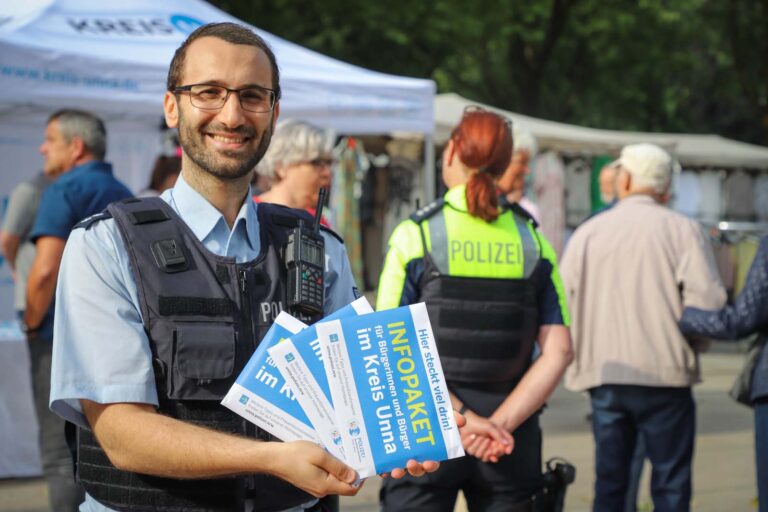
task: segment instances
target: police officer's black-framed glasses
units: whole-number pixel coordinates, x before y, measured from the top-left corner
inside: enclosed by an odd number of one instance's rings
[[[190,101],[193,106],[202,110],[217,110],[223,108],[231,93],[235,93],[238,97],[241,108],[246,111],[254,113],[264,113],[273,111],[276,99],[276,94],[274,90],[257,86],[253,86],[237,89],[231,89],[219,85],[202,83],[204,84],[194,84],[176,87],[171,91],[175,94],[189,93]]]

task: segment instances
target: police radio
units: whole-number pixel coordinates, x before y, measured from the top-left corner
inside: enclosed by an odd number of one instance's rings
[[[319,231],[320,221],[326,193],[325,188],[320,188],[314,223],[311,229],[305,227],[303,220],[299,220],[299,225],[289,234],[285,255],[285,260],[288,272],[288,307],[310,315],[322,314],[323,310],[324,296],[324,271],[325,261],[324,240]]]

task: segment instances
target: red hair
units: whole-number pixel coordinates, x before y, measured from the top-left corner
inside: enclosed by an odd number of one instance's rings
[[[497,194],[495,182],[505,171],[511,159],[513,145],[510,127],[504,119],[495,113],[481,110],[472,110],[465,113],[460,123],[453,131],[451,137],[453,141],[456,155],[464,165],[471,169],[475,169],[467,184],[466,193],[468,212],[473,216],[481,218],[488,222],[495,220],[499,215]]]

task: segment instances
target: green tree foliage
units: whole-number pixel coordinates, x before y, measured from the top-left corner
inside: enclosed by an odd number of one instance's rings
[[[251,0],[213,0],[214,4],[234,15],[279,36],[341,60],[383,72],[435,79],[441,92],[455,92],[472,99],[533,116],[601,128],[702,133],[713,132],[756,143],[768,143],[768,0],[590,0],[468,1],[444,0],[371,2],[360,0],[274,0],[256,3]]]

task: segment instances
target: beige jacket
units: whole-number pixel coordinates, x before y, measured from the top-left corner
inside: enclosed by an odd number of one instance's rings
[[[609,210],[596,216],[578,228],[569,241],[560,268],[570,306],[575,359],[566,372],[565,384],[571,390],[584,390],[604,384],[626,384],[681,387],[700,381],[698,355],[678,330],[677,322],[685,305],[716,310],[725,303],[726,294],[718,275],[710,245],[697,222],[658,204],[650,196],[634,195],[623,200]]]

